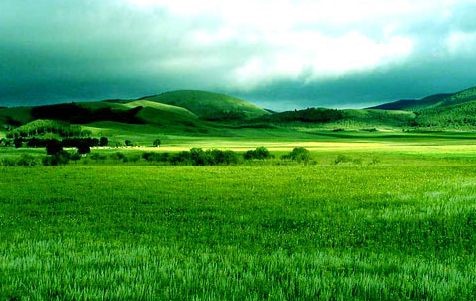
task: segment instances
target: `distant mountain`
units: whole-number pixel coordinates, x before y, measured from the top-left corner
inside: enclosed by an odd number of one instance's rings
[[[459,92],[448,94],[440,94],[434,95],[418,100],[401,100],[394,102],[387,103],[373,107],[373,109],[392,110],[401,110],[412,111],[418,114],[415,119],[415,126],[422,127],[443,128],[471,128],[476,127],[476,86]]]
[[[445,99],[453,95],[454,94],[437,94],[435,95],[429,96],[418,100],[414,99],[400,100],[393,102],[383,104],[369,108],[370,109],[395,110],[399,110],[416,111],[429,107],[436,105]]]
[[[395,110],[418,111],[422,111],[422,110],[440,107],[444,107],[469,102],[476,100],[476,86],[456,93],[438,94],[433,95],[420,99],[399,100],[394,102],[385,103],[380,105],[369,108],[370,109]]]

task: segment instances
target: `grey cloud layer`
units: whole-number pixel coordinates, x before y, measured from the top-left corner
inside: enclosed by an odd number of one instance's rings
[[[352,24],[353,28],[316,23],[305,25],[307,30],[339,36],[351,30],[359,31],[377,40],[386,38],[381,24],[388,22],[397,24],[393,33],[412,38],[415,48],[410,56],[398,62],[334,76],[320,76],[319,70],[312,70],[296,75],[257,78],[256,83],[235,84],[234,72],[255,57],[266,57],[274,54],[274,46],[262,40],[251,42],[234,38],[198,44],[192,38],[200,28],[206,32],[218,32],[223,24],[214,16],[183,18],[175,16],[165,9],[159,8],[142,9],[134,8],[124,2],[116,1],[3,0],[0,4],[0,104],[17,105],[71,100],[136,97],[168,90],[185,88],[208,89],[235,94],[260,102],[268,107],[278,109],[312,106],[358,106],[393,99],[422,96],[433,93],[457,90],[476,84],[476,58],[473,54],[476,49],[476,5],[463,1],[449,12],[434,11],[412,20],[370,20],[366,23]],[[463,33],[462,48],[453,53],[447,50],[448,37],[454,33]],[[249,27],[247,33],[253,33]]]

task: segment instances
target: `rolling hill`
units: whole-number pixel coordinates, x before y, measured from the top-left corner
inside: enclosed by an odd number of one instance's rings
[[[456,93],[434,95],[418,100],[402,100],[366,109],[346,109],[342,110],[319,108],[281,112],[268,111],[249,102],[230,96],[210,92],[186,90],[169,92],[131,100],[121,99],[92,102],[68,103],[27,107],[0,108],[0,130],[3,134],[25,125],[28,131],[35,131],[38,124],[43,126],[51,121],[60,122],[62,128],[67,127],[63,124],[79,125],[96,133],[109,133],[118,137],[126,136],[133,138],[133,134],[154,136],[158,133],[173,135],[230,136],[254,135],[282,131],[289,133],[311,128],[325,130],[382,130],[399,131],[410,128],[419,128],[444,130],[459,129],[476,130],[476,87]]]
[[[192,90],[182,90],[163,93],[158,95],[144,97],[139,100],[146,100],[181,107],[187,109],[201,118],[201,119],[215,121],[219,120],[238,119],[254,118],[270,114],[269,112],[251,103],[241,99],[222,94]]]

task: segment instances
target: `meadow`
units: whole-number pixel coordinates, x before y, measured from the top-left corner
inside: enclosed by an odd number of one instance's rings
[[[442,139],[427,140],[344,142],[268,142],[267,146],[277,155],[300,143],[311,149],[316,165],[289,164],[281,165],[277,159],[271,163],[246,166],[185,167],[117,165],[70,165],[59,167],[0,167],[0,299],[15,300],[366,300],[472,300],[476,295],[476,162],[476,147],[471,139]],[[240,141],[219,145],[240,151]],[[336,165],[338,155],[346,155],[350,160]],[[171,152],[185,146],[169,146]]]

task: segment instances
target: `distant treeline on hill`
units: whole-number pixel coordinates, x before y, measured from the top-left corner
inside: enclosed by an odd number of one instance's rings
[[[344,112],[336,109],[314,108],[309,108],[302,110],[288,111],[260,117],[259,119],[264,121],[285,122],[294,122],[292,121],[301,122],[307,122],[324,123],[341,120],[345,117]]]
[[[46,147],[51,144],[56,144],[62,147],[70,148],[87,147],[103,147],[108,146],[110,140],[106,137],[96,138],[87,137],[83,138],[79,137],[71,138],[65,138],[61,140],[55,139],[34,137],[30,138],[18,137],[13,139],[0,139],[0,146],[15,146],[16,148],[20,148],[24,146],[32,148],[42,148]]]
[[[139,124],[143,123],[136,115],[144,108],[140,106],[127,110],[115,109],[108,107],[93,109],[86,108],[74,103],[70,103],[68,104],[63,104],[33,107],[31,113],[33,119],[51,119],[60,120],[76,124],[85,124],[100,121],[110,121],[126,123]]]

